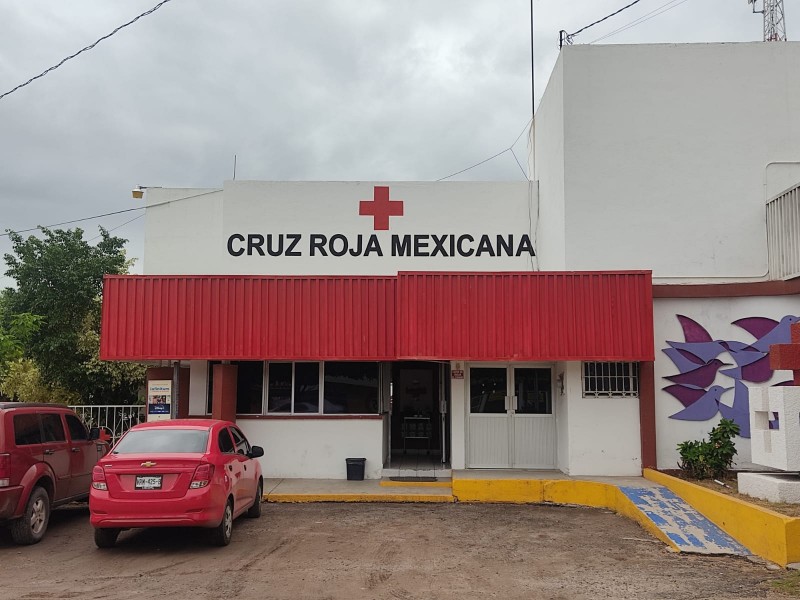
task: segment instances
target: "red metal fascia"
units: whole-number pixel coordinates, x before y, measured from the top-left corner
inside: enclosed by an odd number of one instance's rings
[[[166,360],[173,359],[234,360],[389,360],[400,359],[529,360],[653,360],[652,287],[650,271],[615,272],[404,272],[394,276],[106,276],[102,314],[101,358],[108,360]]]
[[[620,271],[616,272],[511,272],[495,273],[473,272],[402,272],[398,274],[398,359],[410,360],[433,359],[487,361],[543,361],[566,360],[629,361],[654,360],[652,289],[651,273],[647,271]]]
[[[101,358],[105,360],[161,360],[176,359],[257,360],[272,359],[295,360],[392,360],[395,356],[394,317],[396,277],[373,276],[159,276],[109,276],[105,277],[101,332]]]

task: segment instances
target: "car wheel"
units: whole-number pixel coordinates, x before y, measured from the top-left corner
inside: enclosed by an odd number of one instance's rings
[[[261,508],[263,492],[263,481],[260,480],[257,487],[256,496],[253,504],[248,511],[246,515],[250,518],[259,518],[261,515]]]
[[[32,492],[25,507],[25,511],[22,517],[12,522],[10,527],[13,540],[16,544],[27,545],[38,543],[43,538],[49,522],[50,512],[50,501],[46,490],[41,487],[35,487]]]
[[[115,546],[120,530],[117,528],[96,528],[94,531],[94,535],[95,543],[98,548],[111,548]]]
[[[233,522],[233,504],[230,499],[226,504],[222,519],[219,525],[211,531],[211,540],[214,545],[221,546],[227,546],[231,541]]]

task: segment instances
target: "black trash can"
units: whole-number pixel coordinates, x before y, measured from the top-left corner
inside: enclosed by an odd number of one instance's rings
[[[346,458],[347,480],[356,481],[364,480],[366,458]]]

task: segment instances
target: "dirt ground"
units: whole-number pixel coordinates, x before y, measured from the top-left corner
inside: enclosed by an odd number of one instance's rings
[[[0,538],[0,595],[1,599],[30,600],[61,598],[114,599],[168,597],[172,600],[199,599],[445,599],[497,598],[502,599],[674,599],[785,598],[772,590],[769,581],[783,575],[743,559],[674,555],[633,522],[604,510],[550,506],[467,504],[420,505],[396,504],[266,504],[260,520],[239,519],[235,524],[232,544],[225,548],[207,547],[201,531],[153,529],[123,532],[116,548],[103,551],[95,548],[86,505],[55,510],[46,540],[32,547],[14,547],[5,533]]]

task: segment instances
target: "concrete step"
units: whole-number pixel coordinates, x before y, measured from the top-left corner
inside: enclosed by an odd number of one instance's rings
[[[641,487],[619,486],[619,488],[651,522],[668,536],[681,552],[711,555],[730,555],[745,556],[753,554],[667,488],[661,486],[653,487]]]

